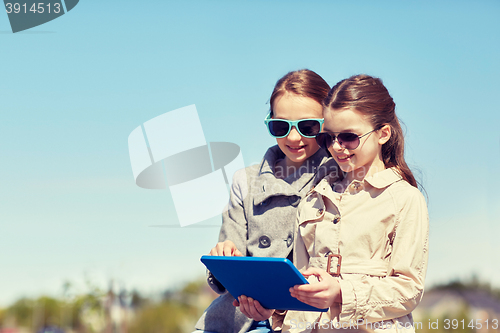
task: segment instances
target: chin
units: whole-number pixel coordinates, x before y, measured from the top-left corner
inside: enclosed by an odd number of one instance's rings
[[[347,165],[348,166],[343,166],[341,165],[337,162],[338,163],[340,168],[342,171],[342,172],[346,173],[351,172],[355,169],[351,166]]]

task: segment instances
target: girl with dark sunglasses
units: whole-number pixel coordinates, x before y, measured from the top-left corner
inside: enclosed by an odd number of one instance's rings
[[[298,204],[315,183],[333,170],[337,170],[337,165],[317,143],[314,137],[320,132],[323,121],[322,116],[322,102],[330,89],[327,83],[315,72],[305,69],[288,73],[277,82],[270,99],[270,112],[265,121],[268,131],[277,141],[277,145],[268,149],[261,163],[235,173],[231,190],[230,209],[223,214],[223,220],[218,243],[211,251],[210,255],[275,257],[292,258],[293,237]],[[215,278],[209,274],[208,279],[209,284],[214,290],[222,295],[213,302],[197,323],[196,328],[208,332],[272,332],[268,319],[274,311],[263,308],[258,302],[245,297],[235,300]]]
[[[425,199],[418,189],[414,176],[404,160],[404,142],[402,130],[395,112],[395,104],[381,80],[367,75],[358,75],[341,81],[333,87],[324,103],[324,127],[321,134],[316,137],[318,144],[328,149],[344,174],[331,174],[320,181],[302,202],[298,214],[298,224],[295,236],[293,260],[296,266],[311,283],[292,287],[290,291],[292,296],[305,303],[328,311],[323,313],[287,311],[282,332],[303,332],[307,322],[310,329],[306,332],[414,332],[413,321],[411,313],[422,297],[428,256],[428,217]]]

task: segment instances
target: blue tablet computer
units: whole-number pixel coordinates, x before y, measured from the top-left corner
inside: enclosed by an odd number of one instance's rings
[[[258,257],[240,257],[218,256],[202,256],[201,261],[234,298],[245,295],[259,301],[264,308],[286,310],[319,311],[325,312],[329,309],[319,309],[301,302],[290,295],[289,289],[295,285],[308,283],[304,277],[288,259],[282,258]]]

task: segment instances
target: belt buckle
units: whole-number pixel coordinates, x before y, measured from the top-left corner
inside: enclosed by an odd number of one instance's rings
[[[332,254],[328,255],[327,269],[327,273],[328,273],[333,276],[340,276],[341,264],[342,256],[338,254]],[[333,257],[334,257],[338,258],[337,263],[337,268],[336,272],[331,272],[331,261]]]

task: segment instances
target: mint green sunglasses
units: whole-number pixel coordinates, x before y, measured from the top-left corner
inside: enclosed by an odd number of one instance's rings
[[[276,138],[282,138],[288,136],[290,132],[292,127],[296,126],[295,127],[300,135],[307,138],[312,138],[316,136],[321,130],[324,120],[323,118],[293,120],[279,119],[271,119],[270,114],[268,114],[264,121],[269,131],[270,135]]]

